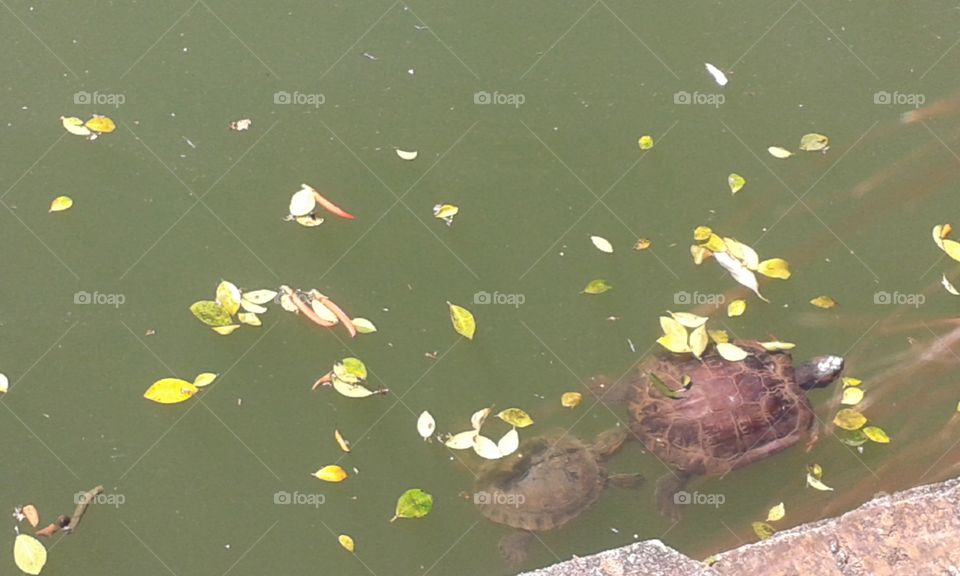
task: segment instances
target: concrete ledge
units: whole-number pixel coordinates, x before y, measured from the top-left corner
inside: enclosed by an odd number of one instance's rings
[[[718,554],[717,562],[711,569],[656,540],[646,541],[561,563],[525,574],[528,576],[725,576],[758,574],[773,576],[872,576],[899,575],[960,576],[960,477],[941,483],[922,486],[876,498],[841,516],[803,525],[777,533],[774,537]]]

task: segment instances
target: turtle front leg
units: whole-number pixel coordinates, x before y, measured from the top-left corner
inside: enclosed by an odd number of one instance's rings
[[[684,489],[690,476],[687,472],[671,471],[657,479],[656,487],[656,500],[660,515],[674,522],[679,522],[682,516],[680,506],[689,503],[690,496]]]
[[[501,554],[513,570],[518,570],[526,564],[528,557],[529,547],[533,537],[532,531],[519,530],[502,537],[499,543],[499,549]]]

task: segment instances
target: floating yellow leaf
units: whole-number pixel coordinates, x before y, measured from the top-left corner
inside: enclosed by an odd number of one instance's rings
[[[659,321],[665,334],[656,341],[670,351],[677,353],[685,353],[691,351],[688,344],[688,336],[686,330],[679,321],[671,317],[661,316]]]
[[[954,260],[960,261],[960,243],[945,238],[942,242],[944,251]]]
[[[723,238],[715,234],[711,234],[704,246],[711,251],[715,253],[718,252],[725,252],[727,248]]]
[[[776,529],[770,525],[764,522],[753,522],[752,527],[757,536],[762,540],[767,539],[771,537],[776,533]]]
[[[215,373],[201,373],[196,376],[193,383],[194,387],[200,388],[206,386],[210,384],[219,376]]]
[[[889,443],[890,439],[883,429],[875,426],[868,426],[863,428],[862,432],[872,441],[878,443]]]
[[[761,299],[768,302],[759,291],[758,281],[756,275],[750,270],[739,260],[726,253],[720,252],[716,252],[714,257],[718,264],[728,271],[735,280],[742,285],[749,288]]]
[[[641,150],[648,150],[652,148],[654,144],[653,138],[648,135],[644,135],[638,139],[638,145]]]
[[[446,219],[451,218],[459,213],[459,206],[448,204],[439,204],[434,206],[433,211],[434,216],[439,219]]]
[[[861,386],[862,380],[856,378],[850,377],[842,377],[841,381],[842,381],[843,386]]]
[[[478,435],[474,437],[473,448],[476,454],[485,459],[494,460],[501,458],[502,456],[497,444],[489,438],[478,434]]]
[[[788,262],[779,258],[774,258],[772,259],[764,260],[757,265],[757,271],[767,277],[782,279],[788,279],[791,275]]]
[[[436,425],[434,417],[427,411],[423,411],[419,417],[417,423],[417,429],[420,436],[425,440],[431,437],[435,429]]]
[[[515,452],[519,446],[519,436],[516,428],[511,428],[497,443],[497,448],[501,456],[507,456]]]
[[[320,469],[312,475],[323,481],[334,483],[340,482],[347,478],[348,474],[344,469],[337,465],[329,465]]]
[[[707,322],[708,318],[706,317],[687,312],[674,312],[670,312],[672,318],[678,322],[683,326],[687,328],[696,328],[702,326]],[[661,326],[664,330],[665,333],[668,332],[661,319]]]
[[[324,222],[324,218],[311,214],[306,215],[294,217],[294,221],[298,224],[305,227],[315,227],[320,225]]]
[[[768,522],[772,522],[781,520],[785,515],[785,507],[783,501],[776,506],[772,507],[769,511],[766,521]]]
[[[14,559],[18,568],[25,573],[33,576],[39,575],[47,560],[47,551],[41,542],[32,536],[24,534],[20,534],[15,538],[14,553]]]
[[[227,335],[231,334],[241,326],[239,325],[229,325],[225,326],[214,326],[210,328],[221,335]]]
[[[793,153],[781,147],[771,146],[767,150],[770,155],[776,158],[780,159],[784,159],[789,157],[793,155]]]
[[[518,408],[509,408],[498,413],[497,417],[509,424],[518,428],[524,428],[533,424],[534,422],[530,416],[524,411]]]
[[[604,293],[612,289],[612,286],[605,280],[599,278],[588,283],[587,285],[581,293],[595,295]]]
[[[728,185],[732,193],[735,194],[742,189],[746,182],[744,178],[740,175],[735,173],[731,173],[728,177]]]
[[[184,380],[175,378],[166,378],[157,381],[147,389],[143,396],[148,399],[161,404],[170,404],[182,402],[193,396],[199,389],[193,384]]]
[[[352,553],[353,553],[355,549],[354,540],[350,536],[345,534],[338,535],[338,541],[343,548]]]
[[[73,200],[68,196],[58,196],[52,201],[50,206],[48,212],[57,212],[64,211],[70,208],[73,204]]]
[[[472,340],[474,336],[476,328],[475,319],[471,312],[457,305],[448,302],[450,317],[453,326],[456,332],[468,339]]]
[[[763,342],[759,344],[766,350],[774,352],[778,351],[782,351],[791,350],[795,348],[795,344],[791,343],[776,341],[769,342]]]
[[[109,133],[114,131],[116,127],[113,120],[104,116],[95,116],[89,120],[84,125],[91,130],[101,133]]]
[[[459,450],[470,448],[474,445],[474,440],[479,432],[475,429],[458,433],[445,440],[444,445],[452,449]]]
[[[646,238],[642,238],[637,240],[633,246],[634,251],[642,251],[648,249],[652,245],[652,241]]]
[[[712,254],[709,250],[702,246],[698,245],[690,245],[690,251],[692,256],[695,264],[699,265],[708,257]]]
[[[851,406],[858,404],[864,398],[864,393],[862,389],[858,387],[848,387],[843,390],[841,404]]]
[[[751,247],[732,238],[724,237],[723,239],[728,252],[740,261],[747,268],[751,270],[756,270],[759,263],[759,256]]]
[[[377,331],[376,327],[370,320],[363,318],[352,318],[351,321],[356,329],[358,333],[365,334],[373,333]]]
[[[826,150],[829,146],[829,138],[824,135],[816,133],[809,133],[802,136],[800,143],[799,149],[803,151],[819,151]]]
[[[333,377],[331,382],[334,389],[342,395],[352,398],[361,398],[368,397],[376,393],[361,385],[363,384],[347,382],[337,377]]]
[[[334,437],[338,445],[343,452],[349,453],[351,451],[348,440],[347,442],[339,431],[335,429]]]
[[[268,310],[266,307],[255,304],[241,297],[240,304],[241,308],[247,312],[254,314],[262,314],[267,312]]]
[[[90,129],[85,126],[82,119],[74,117],[65,117],[61,116],[62,126],[71,134],[83,136],[90,136],[91,132]]]
[[[242,312],[237,315],[238,320],[243,324],[258,327],[262,325],[261,321],[257,315],[253,313]]]
[[[722,330],[708,330],[708,335],[710,336],[711,340],[718,344],[723,343],[729,342],[729,337],[726,331]]]
[[[605,238],[599,236],[590,236],[590,239],[594,246],[599,250],[606,253],[613,253],[614,249],[610,241]]]
[[[815,298],[810,301],[811,304],[817,307],[824,309],[829,309],[834,307],[838,304],[829,296],[822,295]]]
[[[826,485],[819,479],[808,473],[806,479],[807,484],[812,487],[818,490],[823,491],[833,491],[834,489]]]
[[[582,400],[582,394],[578,392],[567,392],[561,395],[561,406],[568,408],[573,408],[579,405]]]
[[[947,237],[952,230],[952,225],[948,223],[948,224],[939,225],[935,225],[932,231],[933,240],[938,247],[942,249],[944,248],[942,240]]]
[[[738,299],[733,301],[728,305],[727,309],[727,313],[728,317],[734,317],[741,316],[744,312],[746,308],[746,300]]]
[[[230,316],[236,315],[240,307],[241,293],[239,289],[232,283],[227,281],[221,281],[216,288],[216,300]]]
[[[837,413],[833,421],[834,424],[839,427],[846,430],[857,430],[864,426],[867,421],[867,418],[857,411],[852,409],[840,409]]]
[[[709,342],[709,338],[705,326],[701,325],[693,330],[690,334],[689,339],[689,347],[696,358],[700,358],[702,354],[705,350]]]
[[[261,305],[271,301],[276,297],[278,293],[275,290],[262,289],[243,293],[242,294],[242,299],[253,304]]]
[[[704,226],[698,226],[694,231],[694,240],[702,242],[710,238],[713,233],[711,228]]]
[[[740,361],[746,358],[748,354],[741,348],[731,343],[718,343],[716,345],[717,351],[724,360],[733,362]]]

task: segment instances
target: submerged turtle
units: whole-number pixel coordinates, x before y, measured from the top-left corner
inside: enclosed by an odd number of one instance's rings
[[[501,539],[500,551],[513,567],[518,567],[526,561],[526,550],[533,532],[544,532],[563,526],[590,506],[608,484],[630,487],[638,486],[644,479],[640,474],[625,474],[609,475],[601,462],[617,451],[628,437],[626,431],[620,427],[600,434],[591,446],[569,435],[557,434],[537,437],[525,442],[516,455],[500,460],[487,462],[478,474],[474,501],[482,514],[494,522],[506,525],[519,530]]]
[[[627,406],[631,432],[657,457],[675,469],[657,482],[657,498],[661,513],[677,518],[684,496],[680,491],[690,477],[696,475],[720,475],[777,453],[809,436],[811,445],[816,437],[816,419],[804,391],[831,384],[843,369],[844,360],[837,356],[821,356],[794,367],[789,352],[769,352],[755,341],[739,341],[737,345],[749,354],[743,361],[726,361],[712,348],[699,359],[674,354],[651,357],[642,364],[633,379],[604,392],[603,401],[623,401]],[[662,389],[662,384],[677,392],[671,393]]]

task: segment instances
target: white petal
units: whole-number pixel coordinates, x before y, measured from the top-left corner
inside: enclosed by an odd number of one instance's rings
[[[591,236],[590,239],[596,248],[601,251],[607,253],[613,253],[614,250],[612,244],[606,239],[602,237],[598,236]]]
[[[474,443],[474,439],[478,434],[476,430],[469,430],[454,435],[447,439],[444,443],[448,448],[459,450],[466,449],[472,447]]]
[[[519,436],[515,427],[508,432],[498,441],[497,446],[498,450],[502,456],[506,456],[516,451],[519,446]]]
[[[719,69],[715,66],[709,63],[705,63],[705,67],[708,72],[720,86],[725,86],[728,82],[726,75]]]
[[[496,443],[484,436],[478,435],[474,438],[473,447],[475,452],[480,456],[484,458],[493,460],[498,459],[502,456]]]
[[[428,411],[424,411],[420,416],[417,423],[417,429],[419,434],[426,440],[433,434],[436,424],[434,418]]]

